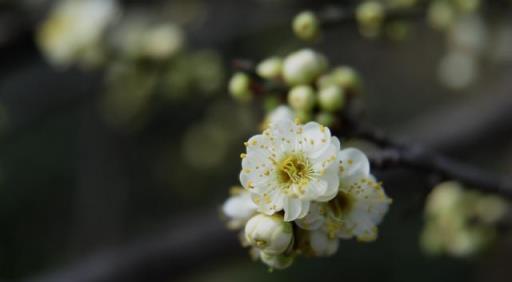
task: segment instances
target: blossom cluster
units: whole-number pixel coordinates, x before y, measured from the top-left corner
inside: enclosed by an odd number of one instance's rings
[[[493,241],[496,236],[496,224],[503,218],[507,211],[507,205],[506,201],[499,197],[494,195],[483,195],[476,191],[470,190],[466,190],[457,182],[449,181],[451,182],[444,182],[435,187],[427,199],[425,211],[426,223],[421,236],[421,244],[424,250],[429,254],[436,255],[445,254],[457,257],[467,257],[477,254],[485,249]]]
[[[223,210],[230,228],[240,230],[242,244],[251,248],[252,254],[273,269],[282,269],[288,267],[299,254],[310,256],[331,256],[338,250],[338,240],[354,238],[360,241],[367,242],[375,240],[378,234],[377,226],[387,211],[391,200],[385,193],[381,185],[370,172],[369,161],[362,151],[352,148],[341,149],[340,142],[337,137],[332,136],[329,128],[315,122],[303,124],[289,119],[282,113],[281,116],[270,121],[263,133],[251,137],[246,143],[246,152],[242,154],[242,169],[240,175],[241,187],[233,189],[231,197],[224,203]]]

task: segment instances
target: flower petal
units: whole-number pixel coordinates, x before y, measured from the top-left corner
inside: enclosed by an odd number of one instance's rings
[[[297,198],[287,197],[286,198],[285,196],[283,205],[284,213],[284,220],[287,221],[292,221],[297,219],[301,217],[299,216],[304,213],[303,208],[303,204],[301,200]],[[309,209],[309,204],[308,207]]]
[[[337,238],[331,239],[328,237],[327,233],[319,230],[315,230],[310,232],[310,243],[315,255],[320,256],[330,256],[334,254],[338,250],[339,243]]]
[[[368,177],[370,171],[370,167],[369,162],[365,154],[361,151],[357,149],[351,148],[347,148],[349,149],[344,149],[339,152],[340,170],[340,179],[342,186],[342,188],[353,183],[362,178]]]

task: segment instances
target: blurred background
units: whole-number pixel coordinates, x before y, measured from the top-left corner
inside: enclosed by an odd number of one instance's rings
[[[323,259],[299,259],[290,269],[269,273],[264,265],[253,262],[237,241],[237,234],[226,229],[219,210],[231,186],[237,185],[243,141],[258,131],[264,110],[256,104],[241,105],[232,100],[226,89],[234,58],[257,61],[273,55],[283,55],[307,46],[292,34],[291,19],[303,9],[325,12],[354,7],[359,1],[281,0],[200,0],[102,1],[0,0],[0,281],[311,281],[318,278],[338,281],[507,281],[511,280],[512,237],[505,231],[492,248],[477,258],[465,259],[426,256],[419,247],[419,237],[423,222],[423,203],[431,181],[428,176],[405,170],[377,171],[394,202],[382,225],[378,241],[368,244],[342,240],[337,256]],[[364,81],[367,120],[397,138],[426,145],[456,158],[502,174],[512,173],[512,12],[510,1],[496,1],[461,16],[453,16],[448,28],[438,28],[427,20],[429,5],[420,0],[419,13],[387,24],[377,38],[368,38],[359,32],[357,21],[345,21],[323,30],[322,39],[312,46],[326,55],[332,65],[350,65],[359,71]]]

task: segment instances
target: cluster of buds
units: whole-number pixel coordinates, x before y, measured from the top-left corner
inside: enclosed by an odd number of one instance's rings
[[[287,89],[285,100],[293,112],[294,117],[299,119],[302,123],[314,120],[327,126],[331,126],[335,120],[335,114],[342,111],[347,102],[351,97],[356,96],[361,92],[361,83],[358,73],[349,66],[340,66],[329,69],[327,59],[322,54],[310,49],[303,49],[292,53],[284,58],[272,57],[265,59],[256,66],[255,72],[259,79],[254,79],[251,75],[243,72],[238,72],[233,75],[229,84],[229,91],[236,100],[243,102],[249,102],[256,94],[255,83],[279,85]],[[269,91],[266,98],[270,101],[275,101],[279,94]],[[269,103],[271,109],[275,108],[276,103]]]
[[[362,242],[369,242],[375,240],[378,234],[377,226],[385,215],[391,202],[385,193],[381,185],[370,172],[369,160],[362,151],[352,148],[341,149],[339,140],[331,134],[329,128],[315,122],[302,124],[298,121],[291,121],[285,113],[276,112],[263,133],[251,137],[246,143],[246,152],[242,154],[242,170],[240,174],[241,187],[232,188],[231,196],[223,206],[223,213],[228,221],[228,227],[240,231],[242,245],[249,247],[254,257],[260,260],[272,269],[282,269],[290,266],[296,257],[300,255],[313,257],[330,256],[336,253],[339,239],[349,239],[354,238]]]
[[[445,254],[457,257],[467,257],[477,254],[486,248],[492,242],[496,235],[496,224],[503,218],[507,211],[507,202],[498,196],[490,195],[483,195],[476,191],[468,190],[464,190],[462,186],[456,182],[444,182],[435,187],[428,197],[425,210],[426,223],[421,238],[421,245],[426,252],[433,255]]]

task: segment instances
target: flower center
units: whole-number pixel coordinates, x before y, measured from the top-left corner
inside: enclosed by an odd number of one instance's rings
[[[309,160],[302,155],[298,154],[294,154],[285,156],[277,165],[277,173],[279,182],[288,186],[294,184],[302,186],[307,183],[311,179],[313,172]]]
[[[328,202],[329,205],[333,211],[336,216],[341,216],[345,214],[346,214],[352,210],[354,203],[354,199],[352,195],[343,191],[339,191],[338,195],[332,200]]]

